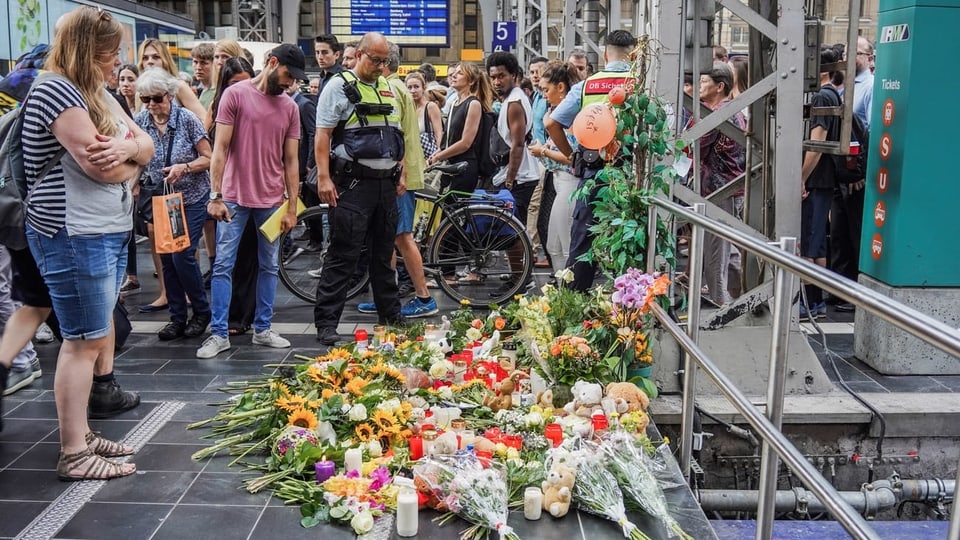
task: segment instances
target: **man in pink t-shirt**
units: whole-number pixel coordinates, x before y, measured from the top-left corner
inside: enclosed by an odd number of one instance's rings
[[[212,309],[211,334],[197,351],[197,358],[212,358],[230,348],[227,325],[232,291],[232,271],[241,237],[248,220],[252,218],[258,229],[288,197],[293,201],[298,198],[300,125],[298,107],[284,91],[291,85],[306,79],[304,54],[296,45],[282,44],[272,51],[262,72],[256,78],[233,85],[223,93],[218,111],[215,144],[211,165],[211,190],[207,212],[218,221],[217,252],[211,283]],[[286,349],[291,344],[271,329],[273,306],[277,286],[279,245],[258,234],[259,270],[256,289],[257,301],[254,322],[253,344]],[[297,220],[295,203],[282,218],[282,231],[294,228]]]

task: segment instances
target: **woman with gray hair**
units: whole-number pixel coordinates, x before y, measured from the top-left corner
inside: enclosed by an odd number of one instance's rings
[[[211,307],[204,288],[199,264],[196,259],[196,251],[207,215],[206,208],[210,190],[210,180],[208,172],[212,150],[209,139],[200,119],[193,112],[173,103],[179,81],[162,69],[152,68],[144,71],[137,82],[137,90],[146,108],[136,116],[135,121],[153,140],[157,152],[147,165],[145,176],[151,184],[149,191],[162,182],[170,184],[173,191],[182,193],[190,246],[179,253],[161,255],[162,269],[171,321],[158,332],[159,339],[167,341],[183,337],[195,337],[204,333],[211,319]],[[187,296],[194,312],[191,320],[187,320]]]

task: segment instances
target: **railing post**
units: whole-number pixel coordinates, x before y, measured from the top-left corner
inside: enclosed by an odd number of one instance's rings
[[[781,430],[782,422],[790,324],[794,275],[782,266],[778,266],[775,275],[771,347],[766,404],[767,416],[776,430]],[[757,519],[756,538],[760,540],[771,539],[775,512],[775,500],[779,462],[778,456],[765,438],[762,443],[761,468],[759,483],[759,503]],[[782,249],[791,254],[796,253],[796,237],[784,237],[779,244]]]
[[[687,302],[688,308],[687,333],[693,343],[698,343],[700,315],[704,228],[696,223],[691,223],[691,239],[689,244],[688,275],[688,288]],[[683,475],[689,482],[693,435],[693,424],[695,400],[697,363],[689,352],[684,352],[684,365],[680,451],[680,464]],[[698,203],[693,206],[694,212],[706,216],[706,204]]]
[[[955,492],[954,497],[954,503],[951,509],[951,520],[949,530],[947,537],[949,539],[956,539],[960,538],[960,507],[956,504],[957,496]],[[956,486],[960,486],[960,461],[958,461]]]

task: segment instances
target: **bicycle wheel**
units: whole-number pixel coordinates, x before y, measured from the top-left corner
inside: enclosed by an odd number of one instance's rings
[[[457,286],[452,286],[440,277],[437,281],[440,287],[447,295],[458,301],[466,299],[472,304],[482,306],[493,303],[499,304],[511,299],[518,293],[523,292],[532,277],[533,263],[532,248],[524,226],[514,217],[509,209],[484,205],[470,205],[457,210],[441,222],[431,243],[426,266],[432,269],[449,268],[455,267],[466,272],[466,277],[459,280]]]
[[[296,296],[309,303],[314,303],[316,299],[316,289],[330,241],[329,236],[328,208],[324,206],[310,207],[300,215],[296,226],[286,233],[282,233],[279,239],[281,249],[279,265],[279,278],[286,288]],[[352,279],[348,286],[347,299],[352,298],[367,288],[368,280],[367,273],[358,273]]]

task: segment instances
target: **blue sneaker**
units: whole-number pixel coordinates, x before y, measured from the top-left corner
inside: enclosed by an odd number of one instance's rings
[[[438,307],[434,299],[432,298],[425,302],[416,297],[415,297],[401,308],[401,315],[406,318],[420,318],[429,316],[439,312]]]
[[[357,308],[360,313],[373,314],[377,314],[377,305],[373,302],[365,302],[358,304]]]
[[[826,302],[821,302],[812,306],[811,305],[809,312],[804,304],[801,303],[799,307],[799,319],[802,321],[809,321],[809,320],[822,318],[827,314]]]

